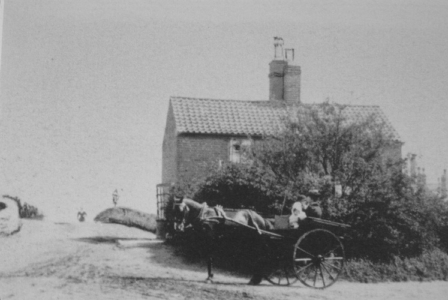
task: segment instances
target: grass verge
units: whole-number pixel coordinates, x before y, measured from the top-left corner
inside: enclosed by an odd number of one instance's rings
[[[408,258],[402,258],[396,257],[391,261],[387,263],[376,263],[365,259],[349,260],[346,265],[345,271],[341,277],[347,281],[370,283],[368,282],[385,282],[428,281],[439,280],[448,281],[448,254],[438,249],[424,252],[420,257]]]

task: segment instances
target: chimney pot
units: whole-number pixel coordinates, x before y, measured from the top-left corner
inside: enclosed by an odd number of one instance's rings
[[[289,62],[293,62],[294,60],[294,49],[290,48],[291,49],[285,49],[285,56],[287,61]]]
[[[284,53],[283,48],[284,42],[282,38],[280,37],[274,37],[274,59],[279,60],[284,60]]]

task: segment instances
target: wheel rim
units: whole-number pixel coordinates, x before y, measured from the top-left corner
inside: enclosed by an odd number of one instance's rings
[[[306,286],[318,289],[323,289],[328,287],[335,283],[343,269],[345,258],[343,246],[338,237],[329,231],[321,229],[315,229],[304,234],[297,242],[294,247],[294,268],[298,279]]]
[[[287,261],[283,261],[279,262],[278,267],[268,276],[266,278],[269,282],[275,285],[284,286],[288,286],[296,282],[297,282],[298,278],[296,274],[296,272],[291,261]]]

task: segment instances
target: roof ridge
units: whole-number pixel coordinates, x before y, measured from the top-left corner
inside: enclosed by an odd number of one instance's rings
[[[192,100],[211,101],[223,101],[242,102],[267,102],[271,101],[267,99],[265,100],[246,100],[240,99],[242,100],[234,99],[225,99],[207,98],[188,97],[180,96],[170,96],[170,100],[173,99],[179,99]]]
[[[170,96],[170,101],[171,99],[188,100],[211,101],[228,101],[241,103],[242,102],[263,102],[279,104],[291,104],[287,102],[283,103],[279,102],[277,103],[273,101],[267,99],[265,100],[247,100],[239,99],[241,100],[235,99],[225,99],[211,98],[197,97],[175,96]],[[343,106],[358,107],[375,107],[380,108],[380,106],[378,105],[353,104],[352,104],[332,103]],[[319,105],[324,103],[325,102],[317,103],[319,102],[314,102],[312,103],[301,103],[299,104],[306,105]]]

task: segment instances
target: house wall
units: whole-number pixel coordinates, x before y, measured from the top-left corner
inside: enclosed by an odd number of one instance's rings
[[[187,135],[179,135],[177,140],[178,162],[177,170],[178,174],[178,182],[190,182],[207,176],[211,170],[219,167],[219,160],[225,162],[229,160],[229,142],[231,137],[227,136],[211,135],[197,135],[189,134]]]
[[[229,161],[229,153],[230,140],[233,138],[245,138],[240,136],[207,135],[199,134],[186,134],[176,135],[174,129],[167,125],[167,129],[165,133],[162,173],[163,173],[163,183],[179,182],[191,182],[203,178],[209,174],[211,170],[218,168],[220,159],[224,163]],[[402,158],[402,143],[398,142],[384,152],[384,158],[389,159],[398,160]]]
[[[173,110],[170,103],[168,112],[162,149],[162,183],[169,183],[176,182],[177,178],[177,145],[176,136],[177,136],[174,119]]]

